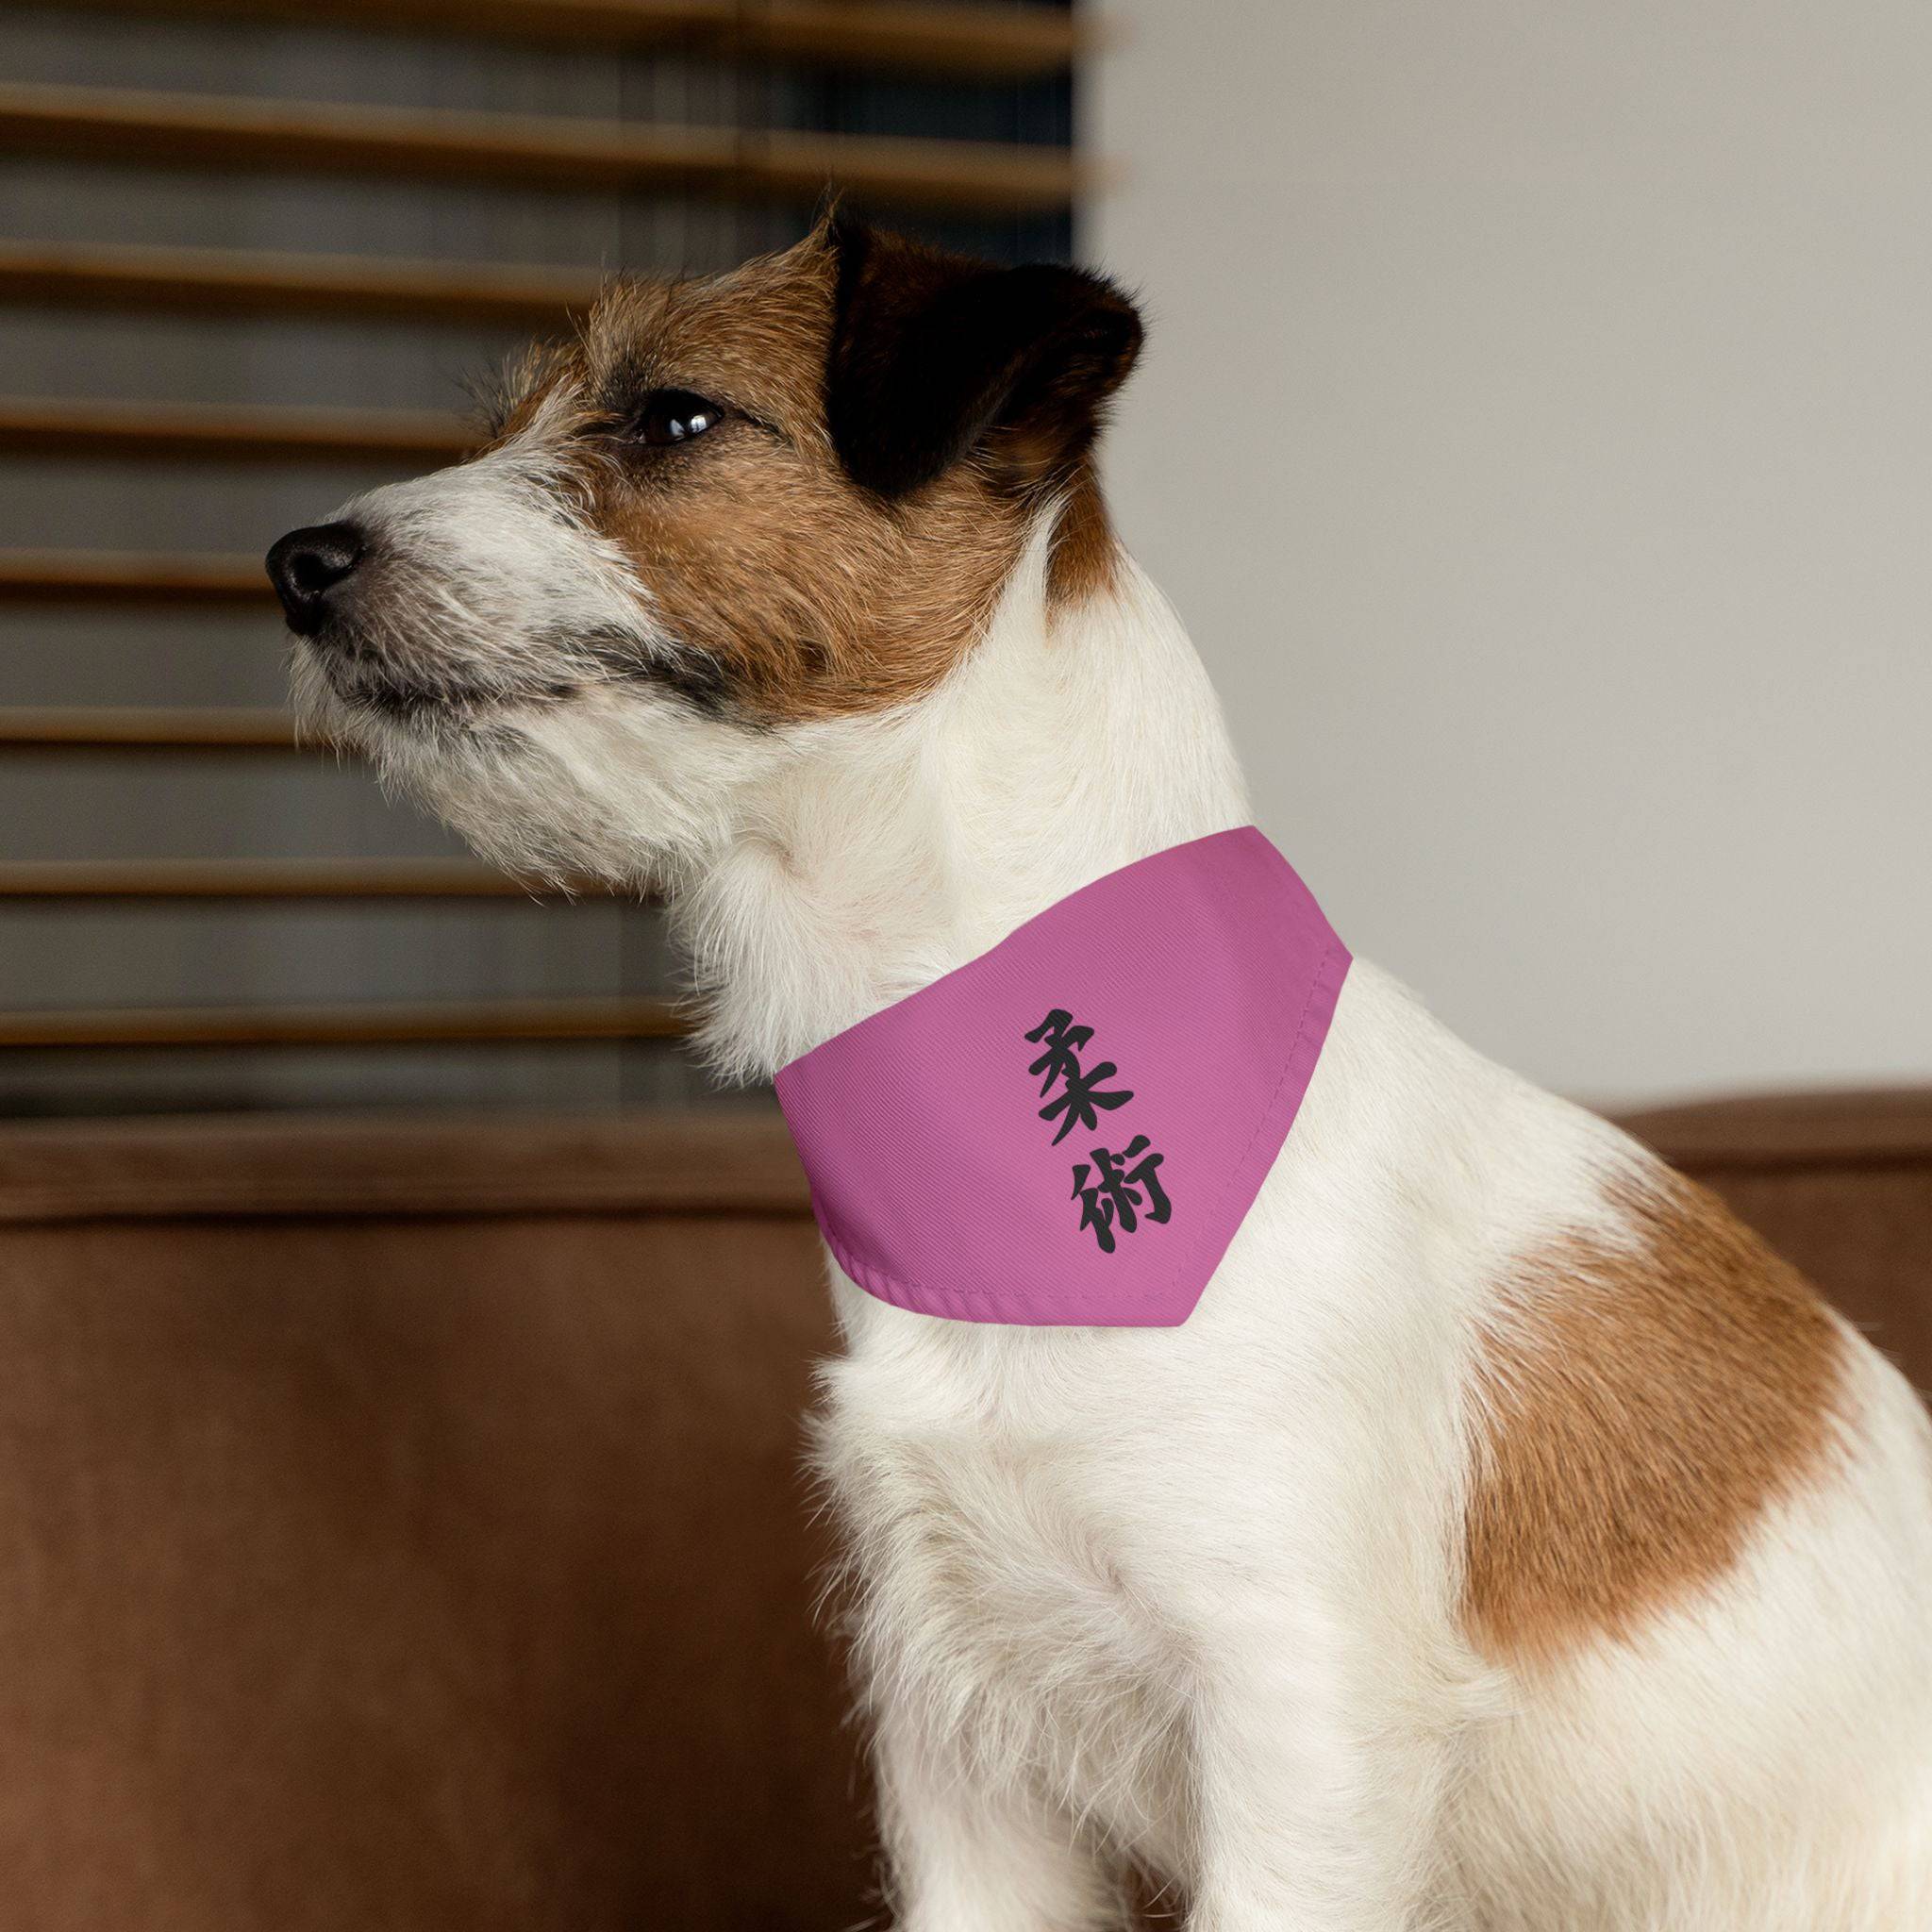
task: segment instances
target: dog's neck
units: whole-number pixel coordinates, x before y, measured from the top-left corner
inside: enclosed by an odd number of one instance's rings
[[[760,785],[725,846],[679,896],[675,911],[708,1004],[706,1044],[727,1073],[756,1079],[990,948],[1020,924],[1089,881],[1163,848],[1249,821],[1244,789],[1214,693],[1174,612],[1148,579],[1123,555],[1110,587],[1058,609],[1047,593],[1043,536],[1018,567],[986,636],[942,689],[901,715],[815,727],[782,771]]]

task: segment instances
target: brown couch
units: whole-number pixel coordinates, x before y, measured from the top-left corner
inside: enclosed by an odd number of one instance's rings
[[[799,1471],[799,1418],[829,1324],[798,1174],[774,1119],[192,1121],[0,1128],[0,1920],[13,1932],[615,1932],[615,1928],[837,1932],[874,1909],[863,1798],[837,1674],[806,1609],[819,1548]],[[1754,1100],[1647,1114],[1636,1128],[1720,1190],[1916,1374],[1932,1381],[1932,1093]]]

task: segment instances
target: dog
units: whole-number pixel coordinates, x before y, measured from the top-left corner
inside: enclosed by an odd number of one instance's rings
[[[845,1528],[891,1907],[904,1932],[1089,1932],[1124,1924],[1133,1884],[1162,1886],[1196,1932],[1902,1932],[1932,1925],[1932,1430],[1903,1377],[1721,1207],[1607,1124],[1479,1058],[1381,972],[1355,963],[1292,1132],[1192,1316],[1176,1327],[991,1327],[891,1307],[830,1268],[844,1353],[824,1368],[817,1456]],[[521,365],[477,457],[362,497],[272,550],[302,714],[519,874],[661,891],[691,962],[709,1057],[730,1076],[758,1079],[982,954],[1067,893],[1153,853],[1248,823],[1250,807],[1216,700],[1175,614],[1115,541],[1095,475],[1094,442],[1142,340],[1132,301],[1094,274],[973,262],[833,214],[797,246],[711,279],[612,284],[577,339]],[[1202,433],[1254,433],[1220,409]]]

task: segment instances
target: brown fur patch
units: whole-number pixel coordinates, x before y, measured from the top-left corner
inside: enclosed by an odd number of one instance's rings
[[[1630,1638],[1645,1619],[1716,1582],[1734,1564],[1765,1507],[1791,1494],[1828,1460],[1844,1369],[1842,1335],[1814,1291],[1704,1191],[1659,1169],[1656,1187],[1618,1199],[1633,1237],[1627,1246],[1581,1231],[1524,1257],[1507,1298],[1511,1311],[1490,1337],[1479,1376],[1483,1421],[1466,1524],[1465,1626],[1487,1652],[1548,1660],[1595,1637]]]
[[[1049,561],[1048,592],[1050,603],[1058,606],[1075,604],[1114,588],[1120,552],[1108,513],[1091,463],[1084,463],[1065,496],[1060,518],[1055,529]]]
[[[727,691],[756,716],[791,720],[876,708],[917,698],[942,678],[980,634],[1024,541],[1024,516],[965,461],[904,505],[886,505],[847,478],[824,427],[824,381],[831,318],[831,262],[810,245],[713,281],[631,287],[599,309],[590,340],[591,389],[621,412],[626,391],[677,386],[724,401],[741,412],[691,446],[641,464],[605,463],[593,482],[594,521],[633,557],[670,634],[720,667]]]
[[[840,265],[824,228],[794,249],[706,280],[617,283],[605,294],[576,348],[533,365],[503,414],[502,437],[540,428],[575,467],[591,521],[631,558],[664,628],[691,661],[691,689],[757,721],[794,721],[883,708],[919,698],[941,680],[979,638],[1020,555],[1039,504],[1062,491],[1019,461],[1015,435],[1004,431],[910,494],[890,498],[852,479],[827,426],[827,370]],[[1111,579],[1113,539],[1090,465],[1079,462],[1050,558],[1053,601],[1090,594]],[[663,389],[687,390],[727,406],[724,421],[686,446],[644,450],[621,433],[644,395]],[[952,260],[881,241],[872,258],[884,276]],[[552,396],[569,407],[544,413]]]

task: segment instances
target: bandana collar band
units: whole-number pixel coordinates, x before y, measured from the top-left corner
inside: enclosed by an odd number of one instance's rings
[[[1321,1051],[1351,958],[1296,874],[1252,825],[1170,848],[1094,881],[1026,923],[986,954],[822,1044],[777,1074],[777,1095],[809,1178],[815,1217],[836,1260],[863,1290],[907,1309],[958,1320],[1041,1325],[1176,1325],[1191,1315],[1286,1141]]]

